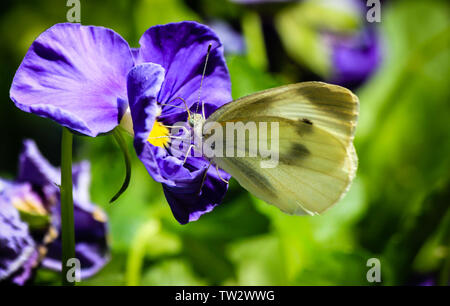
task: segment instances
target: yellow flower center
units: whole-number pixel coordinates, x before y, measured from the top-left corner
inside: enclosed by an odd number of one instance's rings
[[[13,206],[20,211],[31,214],[36,215],[45,215],[48,213],[47,212],[39,198],[35,196],[27,194],[23,197],[15,197],[11,199]]]
[[[153,127],[151,131],[147,140],[154,146],[165,147],[170,141],[168,128],[163,125],[159,122],[155,120]]]

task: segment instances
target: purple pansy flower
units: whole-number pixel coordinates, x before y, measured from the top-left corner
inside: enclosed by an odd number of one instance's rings
[[[367,10],[365,1],[355,0],[350,0],[347,4],[361,20],[361,25],[359,29],[348,35],[348,33],[330,32],[323,32],[323,37],[327,47],[330,51],[331,71],[330,75],[327,77],[328,81],[344,86],[354,88],[365,82],[377,69],[382,61],[381,42],[379,33],[375,27],[365,21],[365,17]]]
[[[365,27],[355,35],[348,37],[341,37],[337,35],[326,36],[331,49],[332,64],[333,70],[330,79],[331,82],[344,86],[355,87],[362,83],[371,76],[378,67],[381,62],[381,54],[379,38],[377,31],[371,27]]]
[[[225,172],[208,169],[204,185],[201,181],[209,162],[202,158],[188,158],[186,163],[171,155],[170,141],[149,141],[149,135],[169,132],[166,127],[181,120],[186,121],[188,116],[183,104],[177,97],[182,97],[193,112],[197,101],[202,73],[208,46],[212,46],[202,90],[201,101],[205,103],[205,113],[208,117],[214,110],[231,100],[230,79],[223,55],[221,44],[216,34],[207,27],[195,22],[181,22],[152,27],[140,38],[140,49],[131,49],[121,37],[111,30],[99,27],[70,24],[57,24],[43,33],[34,41],[17,72],[10,91],[11,98],[20,109],[53,119],[60,124],[85,135],[93,136],[110,131],[120,122],[135,134],[135,147],[137,154],[155,180],[163,184],[166,196],[175,217],[181,224],[196,220],[204,213],[212,210],[222,199],[228,187],[223,180],[229,177]]]
[[[184,100],[191,113],[201,112],[202,107],[198,107],[198,101],[204,102],[205,113],[206,117],[222,105],[231,101],[231,84],[220,41],[216,34],[207,27],[195,22],[182,22],[152,27],[140,39],[140,48],[137,57],[139,64],[128,74],[128,95],[135,138],[134,143],[137,154],[155,180],[162,183],[164,192],[175,217],[182,224],[196,220],[203,214],[210,211],[221,202],[228,186],[224,180],[229,179],[229,175],[221,170],[217,170],[213,167],[208,168],[209,163],[205,158],[189,156],[184,164],[184,156],[175,157],[168,138],[150,139],[154,137],[168,135],[169,131],[166,127],[181,121],[186,122],[189,115],[180,97]],[[199,101],[199,91],[203,70],[209,44],[211,48]],[[201,183],[207,170],[203,184]]]
[[[20,154],[19,173],[17,180],[13,182],[0,180],[0,280],[22,285],[31,277],[33,271],[38,265],[58,271],[61,269],[60,210],[58,185],[60,178],[59,170],[53,167],[41,154],[33,141],[24,141],[24,151]],[[107,232],[106,215],[96,206],[90,202],[88,191],[90,181],[89,170],[89,163],[83,162],[74,166],[73,171],[74,193],[74,211],[76,246],[76,256],[81,262],[81,278],[87,278],[94,274],[106,264],[109,258],[109,253],[106,236]]]
[[[9,198],[13,194],[22,192],[16,186],[0,179],[0,281],[8,279],[12,283],[19,285],[23,285],[30,276],[33,266],[36,265],[38,253],[36,249],[36,245],[29,232],[27,224],[21,220],[18,210],[14,207]],[[27,188],[29,185],[19,187]],[[8,191],[9,196],[5,196]]]

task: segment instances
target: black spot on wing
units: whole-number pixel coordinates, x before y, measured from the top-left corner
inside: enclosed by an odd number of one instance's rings
[[[299,119],[293,124],[295,124],[295,128],[298,135],[303,136],[306,134],[311,133],[313,130],[313,123],[309,119],[303,118],[304,119]]]
[[[310,151],[308,150],[306,146],[300,143],[293,143],[287,152],[285,153],[280,154],[280,162],[287,165],[297,165],[307,157],[310,155]]]
[[[303,122],[310,125],[313,125],[312,121],[306,118],[303,118],[302,121]]]

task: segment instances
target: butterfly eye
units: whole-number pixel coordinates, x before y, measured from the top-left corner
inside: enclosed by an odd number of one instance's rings
[[[194,120],[191,116],[191,118],[189,118],[188,122],[191,127],[194,127]]]

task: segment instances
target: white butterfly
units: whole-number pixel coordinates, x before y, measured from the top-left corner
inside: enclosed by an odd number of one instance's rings
[[[357,167],[357,158],[353,142],[359,107],[358,98],[350,91],[340,86],[317,82],[305,82],[271,89],[256,93],[229,103],[216,110],[207,120],[201,114],[193,114],[190,121],[195,136],[206,142],[211,135],[203,127],[209,123],[216,122],[223,126],[230,122],[270,122],[277,122],[279,127],[278,140],[278,165],[273,168],[261,168],[260,163],[264,158],[259,155],[255,157],[219,156],[210,157],[210,161],[230,174],[246,189],[257,197],[280,208],[284,212],[297,215],[321,213],[340,200],[347,191],[355,175]],[[224,137],[223,147],[239,145],[238,141],[227,142]],[[243,141],[249,144],[252,140],[248,134]],[[269,136],[263,141],[271,141]]]

